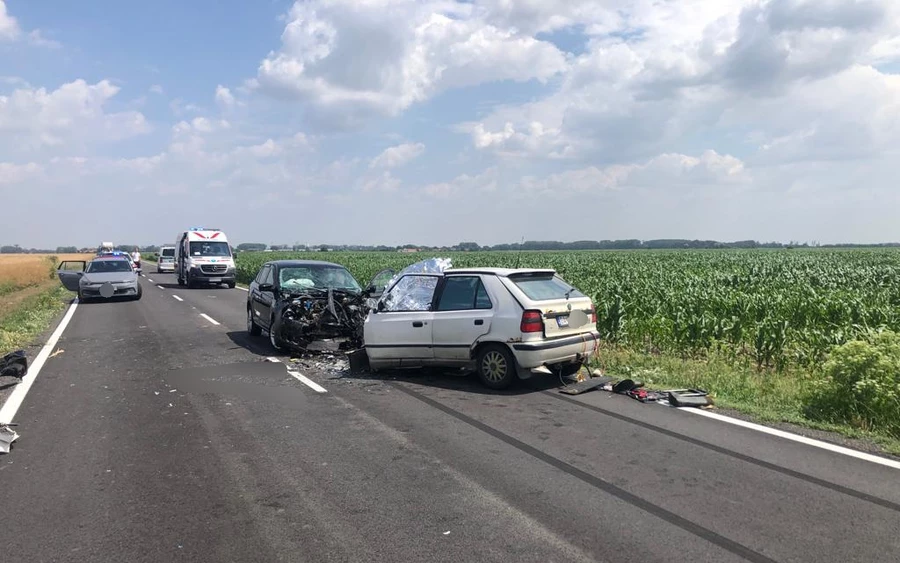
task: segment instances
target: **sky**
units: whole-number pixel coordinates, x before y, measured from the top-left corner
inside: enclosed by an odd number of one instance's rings
[[[159,0],[152,2],[41,0],[0,0],[0,243],[30,247],[95,246],[102,241],[171,245],[178,232],[194,226],[222,228],[233,242],[284,244],[451,245],[462,241],[495,244],[522,240],[687,239],[844,242],[900,242],[900,3],[895,0],[242,0]]]

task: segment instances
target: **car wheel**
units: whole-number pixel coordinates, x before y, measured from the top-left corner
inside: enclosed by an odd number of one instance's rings
[[[249,306],[247,309],[247,330],[250,335],[256,336],[260,335],[262,331],[260,326],[256,324],[253,318],[252,310]]]
[[[142,286],[139,284],[138,283],[137,293],[135,297],[134,296],[134,300],[140,300],[142,297]]]
[[[505,389],[513,383],[517,376],[515,360],[507,347],[493,343],[481,349],[477,357],[477,374],[484,385],[492,389]]]
[[[235,288],[236,284],[236,282],[230,282],[226,285],[230,288]]]
[[[269,329],[269,338],[271,346],[277,351],[281,351],[283,347],[283,340],[279,337],[281,325],[280,320],[275,320],[274,315],[270,322]]]

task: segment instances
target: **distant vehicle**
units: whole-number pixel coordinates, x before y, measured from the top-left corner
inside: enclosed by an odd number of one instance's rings
[[[170,272],[175,272],[175,246],[162,246],[160,249],[157,264],[157,273]]]
[[[507,388],[518,378],[526,379],[536,374],[574,375],[598,349],[600,335],[596,327],[596,314],[592,300],[562,279],[554,270],[485,268],[459,269],[449,268],[437,273],[402,272],[389,284],[365,319],[363,337],[370,367],[374,369],[397,367],[446,367],[473,368],[485,386],[495,389]]]
[[[60,280],[66,289],[77,293],[79,301],[85,302],[91,299],[119,297],[129,297],[134,300],[139,300],[142,296],[142,289],[139,279],[139,275],[130,259],[126,253],[112,253],[98,256],[89,261],[63,261],[58,268],[57,273]]]
[[[186,285],[192,288],[201,284],[206,285],[225,284],[232,289],[236,286],[235,265],[231,247],[224,232],[219,229],[208,229],[200,227],[194,227],[178,234],[175,246],[175,271],[179,285]]]
[[[102,242],[99,246],[97,250],[97,255],[109,254],[114,252],[114,246],[112,242]]]

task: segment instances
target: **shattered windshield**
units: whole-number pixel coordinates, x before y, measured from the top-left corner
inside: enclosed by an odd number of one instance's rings
[[[190,254],[193,256],[219,256],[226,257],[231,255],[228,243],[226,242],[191,241],[190,244]]]
[[[320,289],[333,289],[356,292],[361,292],[362,288],[349,271],[342,267],[328,266],[317,266],[287,267],[281,269],[279,275],[279,284],[282,289],[290,291],[313,288]]]
[[[92,261],[88,266],[86,273],[99,273],[122,272],[132,272],[132,267],[128,260],[124,259],[110,260],[106,260]]]

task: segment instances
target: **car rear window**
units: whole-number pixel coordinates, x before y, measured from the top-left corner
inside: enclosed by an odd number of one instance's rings
[[[569,291],[568,297],[584,297],[584,294],[579,291],[563,280],[558,276],[546,274],[526,274],[508,277],[529,299],[536,301],[564,299]]]
[[[174,256],[175,252],[175,248],[168,248],[162,250],[162,256]]]

